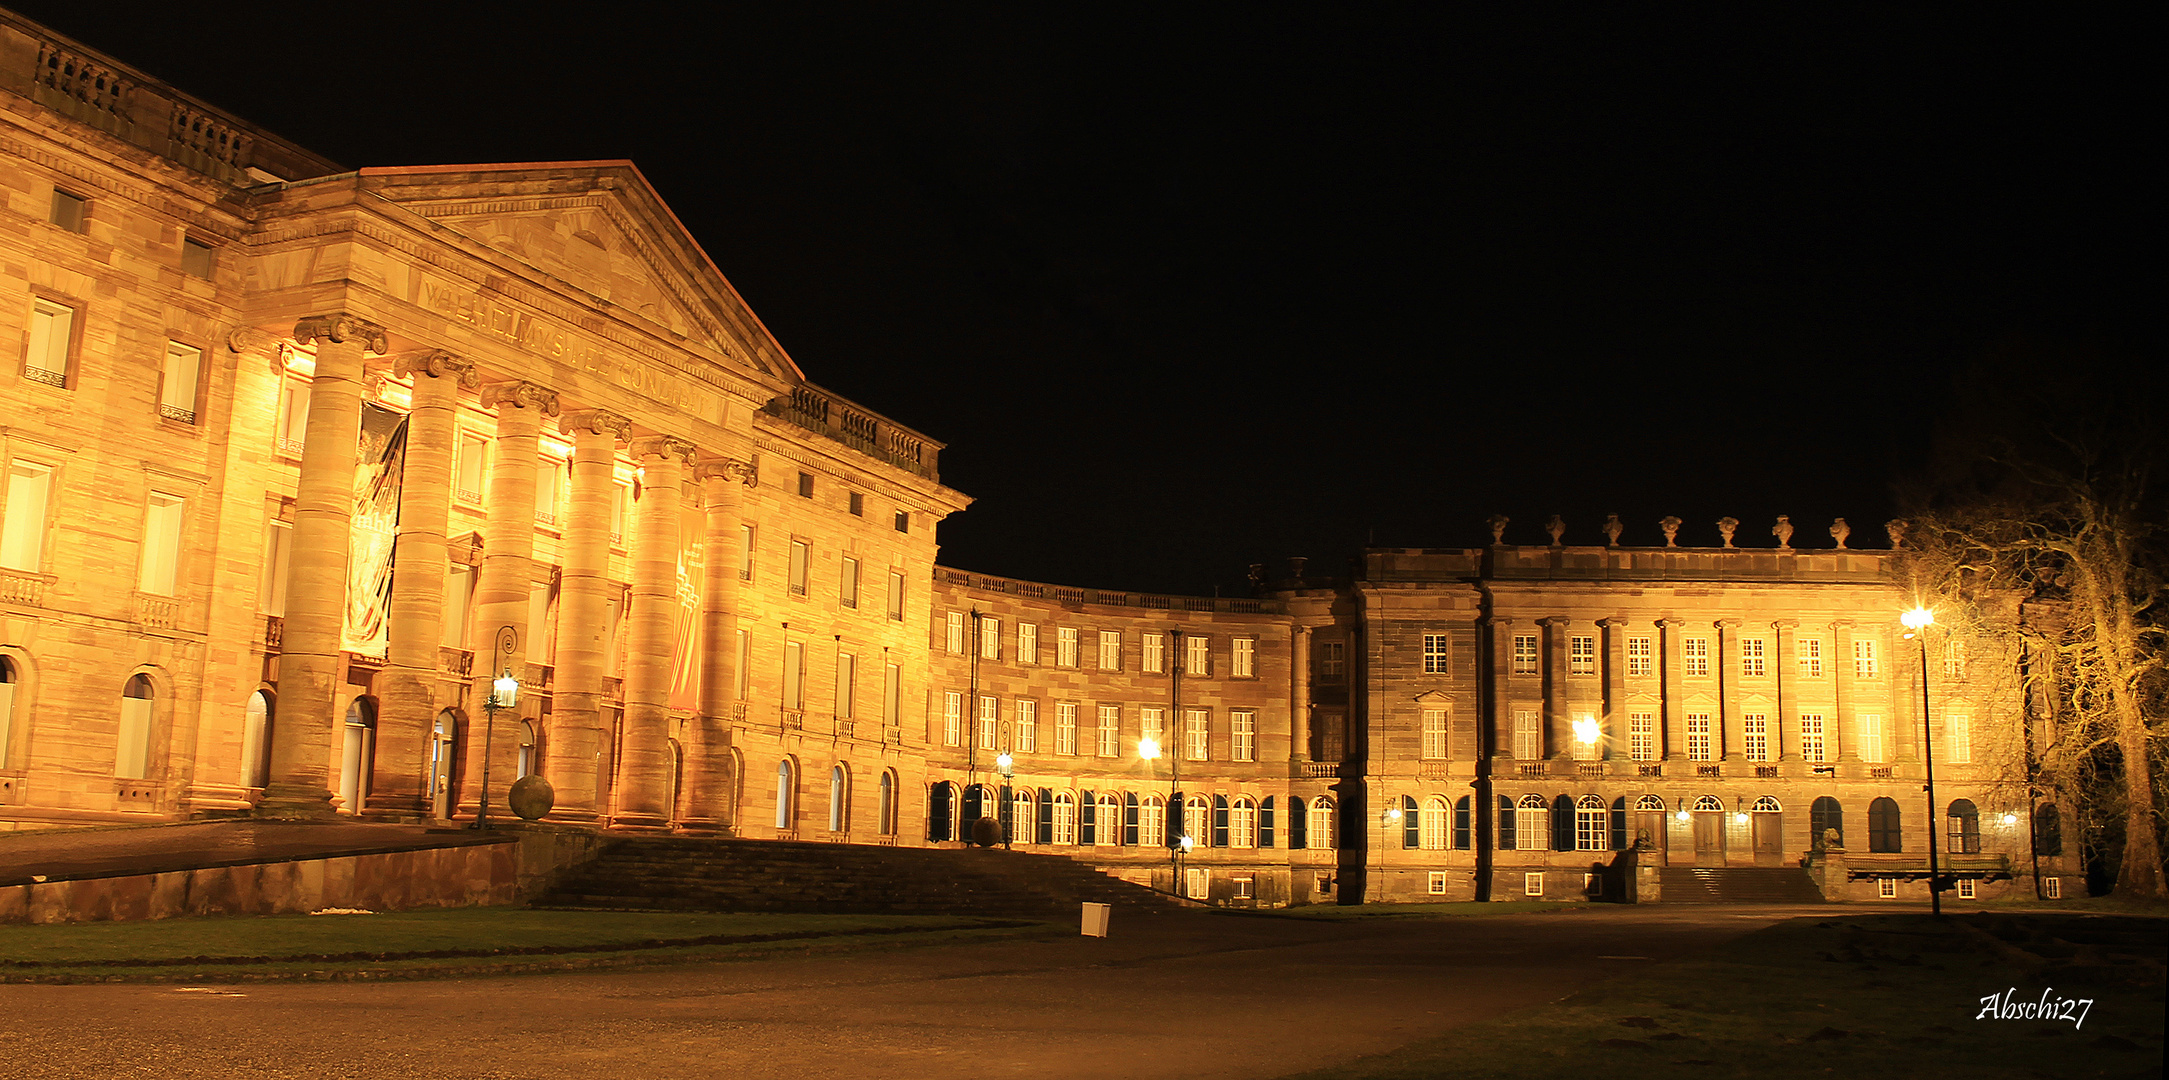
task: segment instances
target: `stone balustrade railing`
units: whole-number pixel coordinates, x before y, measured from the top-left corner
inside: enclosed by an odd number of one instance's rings
[[[1278,601],[1244,598],[1195,597],[1082,588],[1024,581],[936,566],[936,581],[982,592],[1054,601],[1071,605],[1098,605],[1163,610],[1252,614],[1282,614],[1286,607]]]

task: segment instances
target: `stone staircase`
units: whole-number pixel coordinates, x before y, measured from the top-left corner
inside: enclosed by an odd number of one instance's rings
[[[1074,917],[1083,901],[1110,903],[1139,914],[1177,909],[1181,901],[1114,878],[1063,856],[988,849],[936,849],[802,842],[638,836],[611,841],[594,861],[569,871],[533,904],[538,907],[652,910],[998,915]]]
[[[1661,898],[1665,903],[1732,903],[1736,904],[1779,903],[1822,903],[1825,899],[1805,869],[1794,867],[1741,867],[1719,868],[1663,867],[1660,871]]]

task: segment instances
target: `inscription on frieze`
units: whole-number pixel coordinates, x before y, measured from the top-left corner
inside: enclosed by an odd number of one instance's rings
[[[716,396],[685,384],[689,377],[666,366],[623,355],[592,342],[561,325],[481,294],[426,281],[420,284],[423,305],[484,334],[513,343],[528,353],[569,364],[621,387],[684,412],[711,417],[721,413]]]

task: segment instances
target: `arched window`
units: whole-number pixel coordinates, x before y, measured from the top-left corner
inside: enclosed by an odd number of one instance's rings
[[[1751,812],[1760,813],[1778,813],[1782,811],[1781,803],[1773,796],[1765,795],[1758,798],[1751,808]]]
[[[1053,842],[1058,845],[1075,845],[1077,841],[1077,826],[1078,822],[1075,797],[1065,790],[1054,795],[1054,829]]]
[[[1098,824],[1098,803],[1096,795],[1091,790],[1082,790],[1077,794],[1078,817],[1077,844],[1084,846],[1095,846],[1100,843]]]
[[[2045,804],[2036,809],[2034,822],[2036,853],[2043,856],[2060,856],[2064,853],[2061,833],[2060,814],[2055,806]]]
[[[1308,813],[1308,827],[1309,846],[1314,849],[1333,849],[1338,847],[1338,838],[1335,829],[1335,803],[1330,797],[1320,796],[1312,801]]]
[[[888,836],[896,835],[897,830],[896,797],[896,779],[893,771],[885,771],[879,776],[878,793],[879,800],[878,813],[878,830],[881,835]]]
[[[1541,851],[1549,848],[1550,815],[1549,804],[1541,795],[1529,794],[1520,799],[1514,815],[1516,846],[1517,850],[1528,850]]]
[[[1203,795],[1189,795],[1184,806],[1183,834],[1191,839],[1193,846],[1204,846],[1210,839],[1211,805]]]
[[[932,785],[929,790],[927,826],[927,837],[930,842],[946,842],[953,838],[952,823],[954,792],[954,786],[945,781]]]
[[[1664,812],[1666,808],[1663,798],[1652,794],[1641,795],[1636,801],[1635,808],[1637,812]]]
[[[795,787],[792,763],[788,757],[779,761],[776,779],[775,802],[775,827],[780,830],[787,830],[793,827],[795,809],[794,804]]]
[[[1036,820],[1037,807],[1035,794],[1030,788],[1015,790],[1011,797],[1011,839],[1013,843],[1022,844],[1034,842],[1036,835],[1034,824]]]
[[[849,777],[845,766],[840,763],[832,767],[829,796],[829,832],[845,832],[848,826],[849,788]]]
[[[1869,850],[1873,853],[1895,853],[1903,851],[1900,808],[1895,801],[1887,797],[1879,797],[1871,802],[1868,814],[1869,840]]]
[[[126,682],[120,705],[120,721],[115,751],[114,777],[141,779],[147,775],[154,701],[153,685],[146,675],[136,673]]]
[[[1123,843],[1126,821],[1119,797],[1111,791],[1099,793],[1096,802],[1095,843],[1100,846],[1118,846]]]
[[[1307,819],[1306,815],[1307,805],[1303,798],[1291,796],[1289,800],[1289,816],[1288,820],[1289,846],[1291,850],[1300,850],[1308,847]]]
[[[1841,805],[1834,797],[1822,796],[1812,801],[1810,812],[1811,844],[1815,850],[1824,850],[1830,847],[1843,849],[1843,814]],[[1834,841],[1829,834],[1836,833]]]
[[[1499,850],[1518,850],[1518,826],[1516,821],[1515,806],[1511,797],[1500,794],[1495,818],[1497,833],[1496,845]]]
[[[1401,844],[1404,849],[1419,849],[1422,841],[1421,832],[1421,810],[1415,799],[1409,796],[1402,796],[1396,805],[1397,814],[1394,819],[1400,826]]]
[[[1723,813],[1723,802],[1715,796],[1705,794],[1697,797],[1693,805],[1693,811],[1698,813],[1711,812]]]
[[[973,823],[982,817],[991,816],[993,807],[988,802],[986,789],[979,785],[971,785],[964,788],[962,798],[959,834],[958,839],[969,842],[973,837]]]
[[[1609,850],[1609,836],[1608,817],[1604,801],[1596,795],[1584,795],[1575,802],[1575,851],[1600,851]]]
[[[9,749],[14,730],[15,703],[19,677],[14,660],[4,655],[0,655],[0,769],[9,765]]]
[[[368,794],[372,775],[377,703],[372,697],[363,696],[354,698],[345,714],[343,728],[343,752],[339,795],[345,812],[358,813],[363,810]]]
[[[522,721],[519,726],[518,736],[519,740],[515,779],[523,778],[533,773],[539,764],[537,753],[537,735],[534,725],[531,721]]]
[[[1951,854],[1976,854],[1980,852],[1979,813],[1971,800],[1959,799],[1949,804],[1947,820],[1948,849]]]
[[[268,784],[269,752],[275,709],[275,700],[270,690],[258,690],[250,695],[245,710],[243,737],[242,786],[261,789]],[[0,754],[4,754],[4,741],[0,741]]]
[[[1447,847],[1449,834],[1449,806],[1443,798],[1435,795],[1427,798],[1422,805],[1420,827],[1420,847],[1425,850],[1443,850]]]
[[[1164,800],[1155,794],[1147,794],[1138,806],[1138,830],[1140,846],[1167,846],[1167,823]]]
[[[1257,844],[1257,812],[1255,803],[1249,797],[1238,797],[1231,804],[1229,813],[1228,846],[1235,848],[1255,848]]]

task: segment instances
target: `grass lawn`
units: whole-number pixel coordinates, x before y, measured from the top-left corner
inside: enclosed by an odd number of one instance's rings
[[[0,926],[0,976],[166,976],[241,970],[259,974],[297,971],[433,970],[477,966],[506,969],[580,966],[606,960],[667,961],[775,950],[779,943],[801,947],[916,943],[1040,930],[1039,924],[938,916],[835,915],[566,911],[500,907],[442,909],[379,914],[185,918],[153,921]]]
[[[1300,1080],[1414,1080],[1433,1076],[1586,1079],[1592,1076],[1749,1077],[1844,1076],[2007,1077],[2160,1077],[2163,1071],[2164,952],[2169,952],[2169,920],[2124,916],[2076,916],[2017,911],[1954,916],[1942,923],[1914,914],[1807,917],[1748,934],[1700,958],[1669,963],[1604,983],[1554,1003],[1344,1066],[1301,1074]],[[2016,987],[2015,1000],[2032,1003],[2042,996],[2094,999],[2082,1025],[2053,1020],[1979,1019],[1983,997]]]
[[[1465,917],[1497,915],[1588,912],[1592,906],[1586,903],[1523,900],[1494,902],[1384,903],[1356,905],[1302,905],[1272,910],[1271,914],[1281,917],[1333,921],[1360,919],[1442,917]]]

